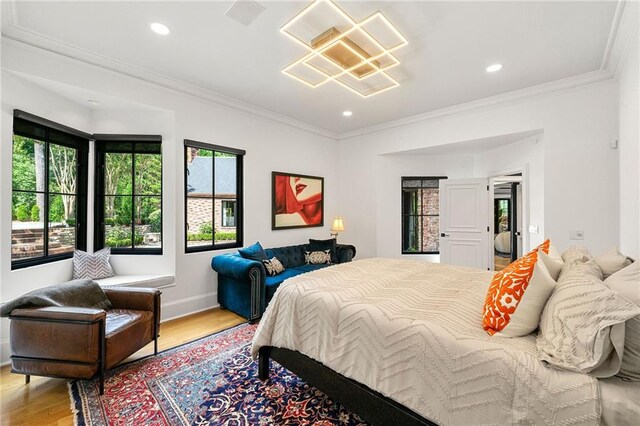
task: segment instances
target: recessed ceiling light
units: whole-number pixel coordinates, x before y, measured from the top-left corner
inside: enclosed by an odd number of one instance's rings
[[[87,100],[87,103],[92,106],[97,106],[101,103],[100,102],[96,100],[90,99],[91,100]]]
[[[496,72],[502,69],[503,65],[501,64],[495,64],[488,66],[486,69],[486,71],[491,73]]]
[[[155,22],[150,24],[150,26],[151,30],[158,34],[163,35],[167,35],[170,33],[170,29],[165,25],[160,23]]]
[[[345,117],[349,117],[353,115],[353,112],[349,110],[347,110],[342,113],[342,115]]]

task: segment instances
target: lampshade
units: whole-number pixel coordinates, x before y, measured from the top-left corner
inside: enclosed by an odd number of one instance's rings
[[[342,217],[336,217],[335,219],[334,217],[333,223],[331,229],[332,232],[341,232],[345,230],[343,222]]]

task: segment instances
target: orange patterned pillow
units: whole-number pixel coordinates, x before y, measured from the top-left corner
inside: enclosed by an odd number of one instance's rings
[[[498,335],[508,337],[520,337],[531,333],[537,328],[543,310],[556,284],[544,263],[538,255],[538,250],[548,254],[551,241],[548,240],[529,253],[512,263],[506,268],[495,275],[489,288],[485,301],[483,315],[483,327],[491,335]]]

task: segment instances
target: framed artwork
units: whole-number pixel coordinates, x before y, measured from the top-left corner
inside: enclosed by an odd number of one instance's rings
[[[272,230],[311,227],[319,227],[324,225],[324,178],[320,177],[280,172],[272,172]]]

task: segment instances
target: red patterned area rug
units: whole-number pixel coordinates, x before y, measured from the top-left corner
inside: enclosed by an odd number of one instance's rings
[[[98,381],[76,380],[69,387],[76,424],[80,426],[127,425],[229,425],[233,426],[250,425],[367,425],[359,418],[273,361],[270,380],[263,382],[257,377],[257,363],[250,358],[250,345],[257,326],[244,324],[233,328],[122,366],[107,373],[104,395],[99,396]]]

